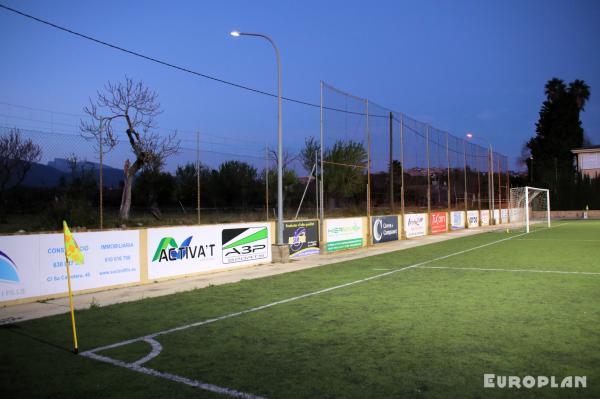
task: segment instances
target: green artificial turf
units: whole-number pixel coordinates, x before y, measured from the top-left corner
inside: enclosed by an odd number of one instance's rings
[[[537,230],[533,233],[486,233],[405,250],[276,276],[77,312],[80,346],[83,351],[369,277],[390,271],[477,247],[483,247],[372,280],[208,324],[156,337],[164,349],[144,367],[270,398],[393,398],[600,397],[600,274],[568,274],[527,272],[544,271],[600,273],[600,225],[599,221],[557,223],[555,228]],[[3,397],[117,398],[168,397],[221,398],[226,397],[70,353],[70,320],[67,314],[0,327],[0,374]],[[483,373],[526,376],[587,375],[586,389],[483,389]],[[150,352],[150,344],[138,342],[98,353],[131,363]],[[481,268],[522,271],[485,271]]]

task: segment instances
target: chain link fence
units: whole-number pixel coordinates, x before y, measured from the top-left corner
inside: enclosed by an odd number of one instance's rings
[[[41,149],[41,157],[34,162],[22,182],[14,173],[1,188],[2,207],[0,229],[7,232],[19,231],[55,230],[63,218],[91,229],[121,226],[144,226],[238,222],[275,219],[277,199],[277,155],[273,141],[262,141],[233,130],[232,137],[201,131],[176,131],[180,146],[176,154],[165,159],[160,168],[144,169],[137,174],[133,185],[130,218],[126,223],[118,218],[123,188],[125,162],[136,160],[125,134],[113,148],[100,149],[97,141],[81,137],[79,123],[86,115],[60,113],[0,103],[0,136],[5,137],[17,128],[23,140],[30,140]],[[293,145],[284,149],[284,207],[286,219],[377,215],[454,210],[506,208],[509,190],[507,158],[473,142],[453,135],[403,114],[322,83],[319,131],[307,125],[310,133],[285,135],[286,142]],[[313,108],[300,122],[316,120],[317,114]],[[174,130],[157,128],[158,133],[165,137]]]
[[[378,105],[368,100],[347,93],[321,82],[321,123],[324,173],[322,217],[360,215],[427,212],[439,210],[473,210],[506,208],[509,188],[509,167],[507,157],[473,142],[473,137],[458,137],[403,114]],[[332,168],[331,147],[346,148],[337,158],[336,169]],[[346,186],[345,190],[334,190],[326,183],[329,178],[334,181],[339,178]],[[349,145],[356,143],[366,154],[361,158],[354,158]]]

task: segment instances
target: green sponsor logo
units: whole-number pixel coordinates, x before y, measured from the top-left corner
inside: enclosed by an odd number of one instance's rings
[[[343,240],[331,242],[326,243],[326,250],[329,252],[358,248],[362,247],[363,243],[363,238],[357,238],[355,239]]]
[[[331,234],[337,234],[352,233],[356,232],[360,230],[360,226],[356,225],[350,226],[352,227],[347,226],[339,227],[328,228],[328,233]]]

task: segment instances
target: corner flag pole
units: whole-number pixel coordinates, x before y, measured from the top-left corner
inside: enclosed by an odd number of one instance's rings
[[[76,324],[75,320],[74,309],[71,284],[70,273],[69,261],[65,250],[65,259],[67,271],[68,290],[71,319],[72,328],[74,345],[74,353],[78,355],[78,343],[76,329]]]
[[[84,257],[80,249],[70,231],[66,222],[67,221],[63,221],[64,244],[65,252],[65,261],[67,273],[68,290],[70,310],[74,345],[74,353],[78,354],[78,345],[74,312],[74,308],[72,291],[69,262],[72,261],[77,264],[82,265],[84,262]]]

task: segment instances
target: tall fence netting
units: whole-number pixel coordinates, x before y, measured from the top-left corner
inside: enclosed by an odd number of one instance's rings
[[[439,210],[506,209],[509,201],[508,158],[498,153],[491,154],[487,148],[375,103],[321,83],[321,108],[293,108],[285,125],[283,163],[284,215],[285,219],[379,215],[435,211]],[[137,226],[233,222],[276,219],[277,210],[277,173],[276,128],[256,137],[239,131],[238,127],[221,118],[220,128],[191,130],[156,128],[156,134],[162,138],[176,131],[179,148],[176,154],[166,158],[158,169],[145,168],[138,173],[134,181],[129,225]],[[17,129],[24,139],[29,139],[41,148],[41,155],[19,186],[15,175],[3,189],[1,217],[9,222],[0,224],[4,231],[15,231],[25,224],[27,230],[54,230],[63,217],[90,228],[113,227],[123,223],[118,217],[123,189],[125,161],[134,162],[135,156],[122,126],[116,126],[122,131],[113,148],[103,147],[101,161],[98,141],[81,136],[79,124],[87,115],[59,113],[0,103],[0,137]],[[253,103],[253,108],[268,107],[274,122],[273,100]],[[100,163],[102,163],[102,196],[100,196]]]

